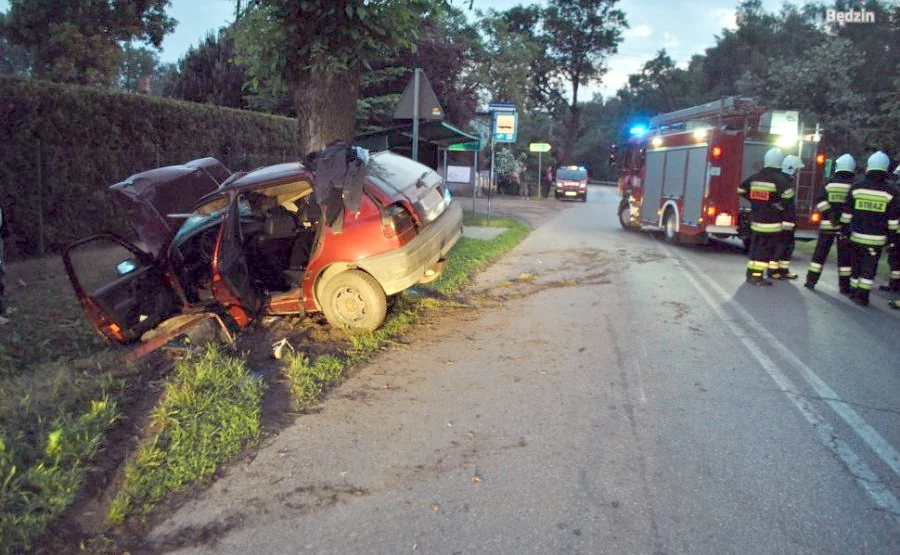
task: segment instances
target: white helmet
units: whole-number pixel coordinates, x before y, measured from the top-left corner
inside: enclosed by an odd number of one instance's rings
[[[783,161],[781,165],[781,171],[786,174],[792,176],[794,175],[796,171],[804,167],[804,165],[799,157],[795,155],[789,155],[784,157]]]
[[[877,171],[887,172],[890,162],[888,155],[881,151],[877,151],[870,156],[867,161],[866,172]]]
[[[780,168],[784,159],[784,155],[779,148],[771,148],[765,153],[764,158],[764,166],[774,168]]]
[[[856,162],[852,155],[845,153],[838,157],[835,161],[835,172],[855,172],[856,166]]]

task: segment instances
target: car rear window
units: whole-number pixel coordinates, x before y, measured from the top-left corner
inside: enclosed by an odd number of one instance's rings
[[[439,184],[441,180],[441,176],[429,167],[405,157],[385,152],[369,159],[366,169],[367,175],[379,178],[370,181],[389,196],[394,197],[415,184],[420,178],[429,189]]]
[[[586,170],[558,169],[557,172],[557,179],[562,180],[582,181],[587,179],[587,175]]]

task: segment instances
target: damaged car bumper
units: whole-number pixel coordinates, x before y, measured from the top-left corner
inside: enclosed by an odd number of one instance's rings
[[[383,254],[365,258],[357,262],[356,266],[374,276],[382,286],[386,295],[395,294],[413,285],[432,281],[438,277],[443,268],[443,263],[449,250],[454,246],[462,234],[463,224],[463,214],[460,205],[454,202],[450,204],[443,214],[413,240],[404,246]]]

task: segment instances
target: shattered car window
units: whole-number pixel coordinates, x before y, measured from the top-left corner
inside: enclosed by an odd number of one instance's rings
[[[204,228],[210,223],[221,219],[228,204],[229,197],[219,197],[197,208],[185,221],[181,226],[173,239],[173,244],[179,244],[189,236],[196,230]],[[239,201],[239,208],[241,216],[248,216],[252,213],[251,208],[247,201],[242,198]]]
[[[404,157],[389,153],[382,153],[377,156],[370,158],[366,168],[368,175],[377,177],[381,180],[374,183],[380,186],[384,184],[393,189],[387,192],[392,195],[401,193],[421,180],[425,186],[430,187],[438,185],[442,180],[441,176],[429,167]]]

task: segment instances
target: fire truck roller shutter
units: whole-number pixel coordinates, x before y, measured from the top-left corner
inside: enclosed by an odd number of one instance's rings
[[[706,189],[708,146],[704,145],[689,149],[686,174],[685,187],[681,218],[684,224],[696,226],[700,224],[703,197]]]
[[[679,199],[683,197],[684,192],[685,172],[687,161],[687,149],[682,148],[668,150],[666,153],[665,172],[663,190],[663,196],[670,199]]]
[[[660,207],[660,201],[662,193],[663,177],[663,170],[665,159],[665,151],[654,151],[648,150],[646,154],[645,165],[644,190],[643,198],[641,205],[640,219],[644,221],[653,223],[655,226],[661,217],[657,213]]]

